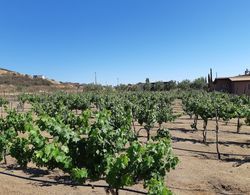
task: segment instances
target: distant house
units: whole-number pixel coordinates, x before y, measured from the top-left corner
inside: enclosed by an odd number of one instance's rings
[[[43,75],[33,75],[33,78],[45,79],[47,78]]]
[[[157,86],[158,84],[158,88],[160,84],[162,88],[162,90],[163,90],[167,88],[167,87],[170,83],[171,82],[166,82],[160,81],[158,82],[154,82],[150,83],[151,85],[151,90],[155,91],[156,89],[157,91]]]
[[[246,69],[245,75],[241,75],[233,77],[216,78],[214,82],[214,88],[216,91],[220,91],[235,94],[240,95],[247,94],[245,95],[250,95],[250,72],[247,70]]]

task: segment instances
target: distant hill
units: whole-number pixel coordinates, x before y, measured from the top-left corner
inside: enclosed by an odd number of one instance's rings
[[[20,74],[20,73],[12,71],[5,69],[1,69],[0,67],[0,85],[4,84],[7,85],[25,86],[28,87],[28,86],[41,85],[49,86],[55,84],[50,81],[51,80],[40,78],[34,78],[33,76]]]
[[[3,91],[41,91],[62,90],[74,90],[78,84],[58,82],[52,79],[48,79],[44,76],[23,74],[13,71],[1,68],[0,69],[0,90]]]

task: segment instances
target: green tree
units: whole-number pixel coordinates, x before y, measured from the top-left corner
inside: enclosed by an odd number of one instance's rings
[[[151,89],[151,84],[149,78],[146,78],[146,80],[144,86],[144,90],[146,91],[150,91]]]
[[[187,79],[185,80],[184,80],[178,83],[178,88],[183,89],[181,90],[186,90],[190,89],[191,81]]]
[[[201,77],[196,79],[191,83],[190,87],[191,85],[191,88],[196,89],[202,90],[201,89],[205,90],[208,88],[207,79],[205,77]]]
[[[172,80],[171,80],[163,85],[166,87],[164,87],[166,91],[167,90],[168,91],[176,88],[177,86],[176,81]]]

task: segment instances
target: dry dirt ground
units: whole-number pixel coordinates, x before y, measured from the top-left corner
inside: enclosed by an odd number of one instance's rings
[[[179,157],[180,161],[176,169],[171,171],[166,180],[166,183],[175,194],[185,195],[226,194],[230,195],[243,194],[250,194],[250,127],[243,126],[240,134],[236,134],[236,120],[231,120],[227,126],[224,122],[220,122],[220,150],[222,154],[222,160],[217,160],[215,141],[215,121],[209,121],[208,126],[208,145],[202,144],[202,120],[198,124],[198,131],[193,131],[190,126],[193,120],[184,115],[178,119],[173,123],[165,124],[166,127],[170,129],[173,139],[173,145],[175,154]],[[63,185],[45,184],[40,182],[36,182],[5,175],[2,173],[8,173],[35,179],[67,181],[68,178],[59,171],[49,172],[37,169],[31,164],[26,171],[10,168],[6,168],[5,164],[0,166],[0,195],[6,195],[10,194],[17,195],[52,194],[53,195],[70,194],[74,195],[79,194],[96,194],[105,195],[105,189],[101,188],[94,189],[87,187],[74,187]],[[178,101],[174,107],[176,112],[182,112],[181,105]],[[8,165],[16,164],[13,159],[8,158]],[[142,185],[132,187],[134,189],[143,190]],[[122,195],[129,194],[136,194],[129,192],[121,192]],[[96,184],[106,184],[101,181]]]

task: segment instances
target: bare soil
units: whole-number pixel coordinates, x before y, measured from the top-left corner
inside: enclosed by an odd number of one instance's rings
[[[179,195],[189,195],[226,194],[230,195],[243,194],[250,194],[250,127],[242,126],[240,135],[236,133],[236,120],[230,121],[227,125],[223,122],[220,122],[220,151],[222,154],[222,160],[217,159],[215,140],[215,121],[209,121],[208,126],[208,145],[202,144],[202,130],[203,124],[200,119],[198,123],[198,131],[193,131],[190,126],[193,121],[190,117],[184,115],[172,123],[165,124],[164,126],[170,129],[173,139],[173,145],[175,154],[179,157],[180,162],[176,169],[171,171],[166,179],[166,183],[175,194]],[[93,189],[90,187],[75,187],[63,185],[48,184],[26,180],[2,174],[8,173],[29,178],[53,181],[61,181],[68,182],[68,176],[57,170],[50,172],[44,170],[38,169],[30,163],[27,170],[16,169],[10,165],[15,165],[15,160],[8,158],[8,169],[5,164],[0,166],[0,195],[19,195],[50,194],[54,195],[69,194],[75,195],[80,194],[95,194],[106,195],[105,188],[99,188]],[[176,112],[182,112],[181,103],[177,102],[174,107]],[[144,191],[142,185],[132,186],[135,189]],[[137,194],[130,192],[121,192],[122,195],[129,194]],[[105,184],[105,182],[101,181],[95,184]],[[141,136],[145,136],[144,131]],[[138,130],[141,127],[137,126]]]

